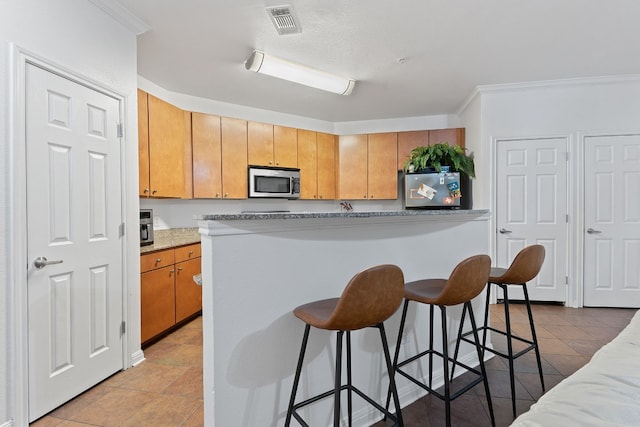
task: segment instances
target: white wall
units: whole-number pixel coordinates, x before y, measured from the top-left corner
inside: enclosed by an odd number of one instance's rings
[[[0,426],[14,418],[17,425],[26,425],[26,420],[21,418],[21,400],[27,385],[16,381],[23,366],[16,356],[16,343],[24,342],[16,328],[14,290],[26,286],[23,278],[26,273],[19,271],[12,272],[16,246],[24,251],[24,242],[12,242],[13,224],[9,223],[13,200],[17,198],[11,178],[12,170],[17,174],[24,174],[24,165],[12,165],[13,149],[16,143],[11,134],[13,107],[10,101],[13,97],[10,58],[13,44],[59,66],[96,82],[127,97],[125,129],[137,130],[136,87],[136,43],[135,34],[122,26],[87,0],[0,0],[0,118],[0,150],[3,161],[0,183],[4,197],[0,199],[0,281],[0,308],[3,318],[0,322],[0,387]],[[137,195],[137,131],[127,134],[127,167],[132,188],[126,198],[128,211],[127,222],[137,223],[138,200]],[[138,237],[134,235],[126,242],[129,258],[139,251]],[[139,265],[135,262],[128,271],[128,278],[136,283],[139,278]]]
[[[493,161],[494,151],[493,143],[496,139],[556,136],[569,136],[579,145],[578,136],[587,133],[607,132],[608,133],[640,131],[640,75],[620,78],[581,79],[514,85],[503,85],[480,87],[477,96],[461,113],[462,126],[473,129],[473,137],[467,137],[468,147],[472,146],[476,156],[476,168],[480,171],[474,187],[474,208],[493,208],[491,192],[494,169]],[[478,120],[481,130],[478,135]],[[479,141],[473,141],[479,135]]]

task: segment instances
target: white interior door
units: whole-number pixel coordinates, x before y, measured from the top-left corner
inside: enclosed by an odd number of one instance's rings
[[[584,193],[584,306],[640,307],[640,135],[585,137]]]
[[[117,371],[123,368],[122,335],[123,304],[122,245],[119,229],[122,219],[121,207],[120,142],[117,132],[120,101],[33,65],[26,64],[26,127],[28,260],[29,406],[30,422],[41,416]]]
[[[539,139],[503,140],[497,142],[497,174],[496,195],[497,253],[496,266],[508,267],[517,253],[526,246],[533,244],[542,244],[547,252],[541,272],[528,286],[530,300],[566,302],[567,248],[567,140],[563,138]],[[514,287],[509,294],[512,299],[524,298],[520,287]]]

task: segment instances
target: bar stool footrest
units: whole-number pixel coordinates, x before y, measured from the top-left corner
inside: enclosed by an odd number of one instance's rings
[[[350,386],[345,384],[340,387],[340,392],[347,390],[354,392],[364,400],[382,413],[396,423],[398,422],[396,415],[372,399],[356,387],[352,385]],[[303,407],[314,403],[328,397],[333,397],[335,394],[335,389],[330,390],[307,399],[294,405],[293,407],[292,416],[304,427],[310,427],[297,413],[297,410]]]
[[[513,354],[512,358],[515,359],[519,357],[536,348],[536,344],[531,340],[520,337],[512,334],[511,337],[513,339],[519,341],[528,345],[527,347]],[[478,327],[478,334],[482,331],[487,330],[500,334],[506,337],[509,335],[504,331],[495,328],[489,327]],[[505,358],[509,358],[509,355],[498,350],[488,347],[486,345],[482,347],[483,349],[501,357]],[[460,335],[460,341],[464,341],[475,346],[475,342],[466,337],[474,332],[473,331],[469,331]]]

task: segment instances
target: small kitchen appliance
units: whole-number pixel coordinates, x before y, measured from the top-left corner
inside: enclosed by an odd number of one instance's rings
[[[276,198],[297,199],[300,195],[300,169],[296,168],[254,166],[250,165],[248,169],[249,192],[248,196],[251,198]]]
[[[140,209],[140,242],[141,246],[150,245],[154,243],[153,218],[153,209]]]

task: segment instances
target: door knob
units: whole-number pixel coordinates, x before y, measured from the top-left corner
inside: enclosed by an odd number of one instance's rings
[[[587,233],[590,234],[599,234],[603,232],[599,230],[596,230],[590,227],[590,228],[587,229]]]
[[[34,260],[33,264],[35,268],[41,269],[48,265],[57,264],[59,264],[63,263],[63,260],[54,260],[50,261],[45,257],[39,257]]]
[[[513,232],[510,230],[504,229],[506,228],[502,228],[498,231],[502,234],[509,234]]]

